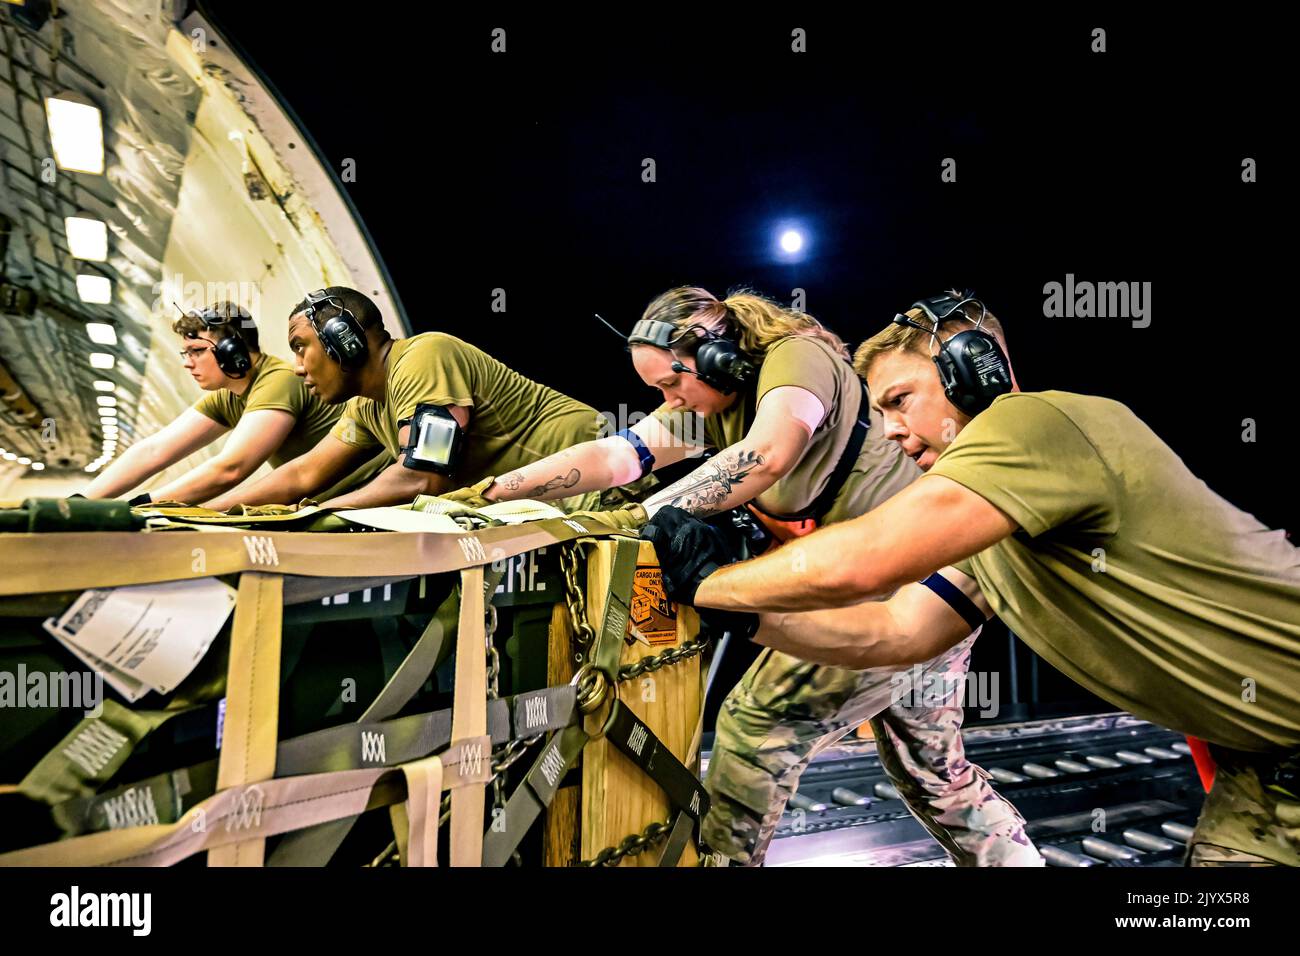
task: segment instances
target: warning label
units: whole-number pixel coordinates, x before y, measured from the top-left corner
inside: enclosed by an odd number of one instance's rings
[[[662,571],[658,565],[648,566],[638,566],[635,572],[627,639],[630,644],[640,639],[652,646],[676,644],[677,620],[676,606],[668,600],[663,586]]]

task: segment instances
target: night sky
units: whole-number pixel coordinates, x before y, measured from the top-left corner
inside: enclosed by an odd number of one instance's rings
[[[280,91],[337,173],[344,158],[356,159],[357,180],[344,186],[371,232],[415,327],[459,334],[530,376],[601,408],[649,411],[657,397],[637,380],[618,340],[591,317],[595,311],[628,330],[652,296],[678,283],[700,284],[719,294],[742,282],[788,302],[795,287],[806,289],[806,308],[855,345],[916,299],[955,284],[972,288],[1004,322],[1022,388],[1094,392],[1127,402],[1218,491],[1272,526],[1300,528],[1285,455],[1296,435],[1292,301],[1282,160],[1281,27],[1266,20],[1149,22],[1102,13],[1003,22],[855,19],[803,15],[703,19],[696,9],[641,5],[599,19],[575,15],[450,15],[440,6],[347,5],[324,17],[316,5],[207,3],[208,11]],[[1151,326],[1140,330],[1123,318],[1045,318],[1042,286],[1069,274],[1083,281],[1153,283]],[[784,264],[775,257],[775,226],[786,219],[804,224],[811,246],[803,263]],[[808,54],[790,53],[790,30],[808,30]],[[1241,161],[1256,158],[1261,182],[1242,184]],[[1107,53],[1089,52],[1094,26],[1107,27]],[[491,29],[507,29],[507,53],[490,52]],[[957,159],[957,182],[940,182],[940,162]],[[506,289],[507,313],[490,311],[494,288]],[[645,157],[656,160],[657,182],[640,181]],[[1257,442],[1242,442],[1244,418],[1256,420]]]

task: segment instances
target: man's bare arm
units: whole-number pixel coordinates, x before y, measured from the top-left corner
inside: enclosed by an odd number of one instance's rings
[[[158,432],[134,444],[96,478],[84,493],[89,498],[112,498],[121,496],[155,475],[218,438],[227,429],[202,413],[189,408]]]
[[[969,636],[972,626],[944,600],[923,584],[910,584],[886,601],[871,601],[847,607],[788,614],[762,614],[755,642],[811,662],[859,669],[926,662]],[[947,567],[939,573],[960,588],[987,617],[991,612],[975,581],[955,568]]]
[[[154,491],[151,495],[155,501],[201,502],[215,497],[233,488],[254,472],[279,448],[296,424],[294,416],[286,411],[275,409],[256,409],[243,415],[216,455],[184,475]]]
[[[308,452],[282,465],[260,480],[247,487],[236,488],[207,505],[212,509],[226,511],[238,504],[295,504],[301,500],[329,487],[356,468],[375,453],[374,447],[349,445],[328,433]]]
[[[1018,526],[995,506],[956,482],[940,476],[925,476],[866,515],[828,527],[756,559],[722,568],[699,584],[695,605],[731,610],[772,611],[801,611],[852,604],[890,592],[973,555],[1010,535]]]

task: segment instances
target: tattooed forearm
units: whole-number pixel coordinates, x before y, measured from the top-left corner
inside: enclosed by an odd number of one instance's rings
[[[511,492],[519,489],[523,483],[524,477],[521,471],[516,471],[498,479],[498,483]]]
[[[533,488],[529,493],[530,497],[540,498],[548,493],[557,489],[568,489],[576,485],[581,479],[581,473],[579,469],[573,468],[565,475],[558,475],[546,482]]]
[[[725,509],[725,503],[739,484],[757,468],[764,464],[765,458],[756,452],[738,449],[734,452],[726,452],[708,461],[686,477],[655,495],[647,503],[647,507],[670,505],[680,508],[697,516],[706,516]]]

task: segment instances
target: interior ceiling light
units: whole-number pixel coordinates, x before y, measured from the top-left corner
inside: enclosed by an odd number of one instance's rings
[[[117,387],[115,383],[107,380],[96,380],[93,382],[93,386],[97,391],[110,392],[115,392]]]
[[[76,286],[80,299],[84,302],[90,304],[109,304],[112,300],[112,285],[111,280],[104,276],[92,274],[79,273],[76,277]]]
[[[100,175],[104,172],[104,150],[102,112],[82,96],[74,93],[61,93],[45,99],[45,105],[50,137],[56,163],[63,170]]]
[[[113,368],[115,363],[115,359],[113,355],[99,352],[93,352],[89,354],[90,365],[94,368],[108,370]]]
[[[111,324],[96,322],[86,322],[86,330],[90,340],[96,344],[113,346],[117,344],[117,338],[115,330]]]
[[[32,470],[41,471],[45,469],[45,464],[41,462],[34,462],[31,466]]]
[[[115,407],[117,404],[117,399],[113,396],[96,396],[97,404],[102,407]]]
[[[108,242],[107,224],[100,219],[78,216],[64,218],[67,240],[71,254],[74,258],[91,261],[103,261],[107,260]]]

